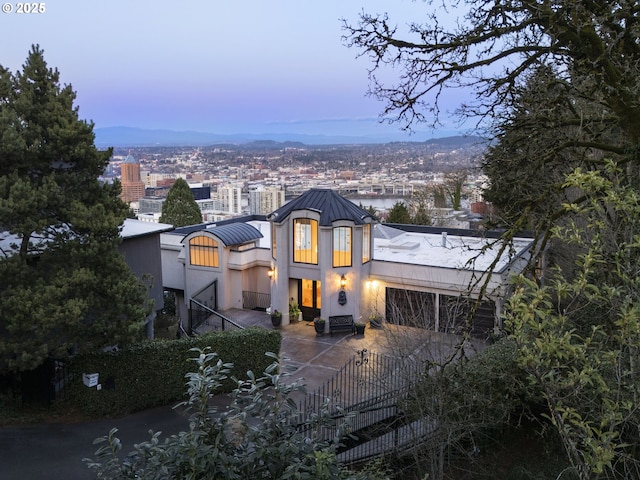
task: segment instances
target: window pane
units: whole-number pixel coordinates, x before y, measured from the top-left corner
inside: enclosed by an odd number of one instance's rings
[[[210,237],[204,236],[198,236],[189,240],[189,250],[190,264],[196,266],[219,267],[218,248],[218,243]]]
[[[301,306],[306,307],[313,308],[314,304],[313,303],[313,280],[302,279],[301,298]]]
[[[371,225],[366,223],[363,227],[363,235],[362,264],[367,263],[371,258]]]
[[[304,263],[317,264],[317,221],[310,219],[294,219],[294,262]]]
[[[316,307],[317,309],[321,309],[321,283],[320,281],[316,281]]]
[[[351,266],[351,227],[335,227],[333,230],[333,266],[336,267]]]

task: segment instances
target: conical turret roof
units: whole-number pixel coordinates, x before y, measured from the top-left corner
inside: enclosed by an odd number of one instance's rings
[[[282,223],[293,211],[308,210],[320,213],[320,226],[330,226],[335,222],[341,220],[353,221],[357,225],[368,223],[367,219],[375,221],[376,219],[374,215],[356,205],[333,190],[329,189],[311,189],[308,191],[284,205],[268,216],[268,219],[277,223]]]

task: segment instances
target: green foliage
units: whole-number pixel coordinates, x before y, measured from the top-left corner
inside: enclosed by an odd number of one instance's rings
[[[411,223],[411,217],[408,209],[406,205],[402,202],[398,200],[392,207],[389,211],[386,220],[387,223],[407,224]]]
[[[191,365],[186,361],[192,348],[210,348],[233,361],[235,367],[233,373],[239,376],[248,370],[264,369],[268,364],[263,352],[280,350],[281,335],[277,331],[253,328],[228,332],[216,332],[196,337],[186,337],[179,340],[147,342],[132,345],[113,352],[96,352],[76,357],[72,360],[73,381],[67,388],[67,402],[89,415],[121,415],[179,400],[184,392],[184,377]],[[82,373],[98,373],[102,389],[88,388],[82,382]],[[228,379],[222,386],[223,391],[231,391],[235,385]]]
[[[526,83],[505,106],[506,113],[497,120],[493,130],[495,140],[484,157],[482,167],[490,182],[483,192],[484,198],[500,210],[503,225],[511,225],[522,217],[526,218],[526,227],[533,229],[544,229],[553,221],[555,213],[561,211],[561,203],[577,199],[576,192],[563,186],[565,176],[578,167],[596,169],[603,165],[601,153],[594,152],[593,145],[606,145],[610,142],[620,141],[618,129],[604,122],[584,128],[582,124],[589,116],[600,117],[605,114],[601,106],[594,99],[576,98],[567,93],[567,87],[552,67],[540,66],[527,79]],[[582,117],[580,123],[574,118],[578,110]],[[610,158],[614,152],[606,152]]]
[[[518,346],[518,362],[528,373],[530,382],[540,390],[547,404],[549,419],[562,439],[568,458],[580,479],[589,479],[604,475],[614,478],[637,478],[640,472],[640,462],[635,447],[639,417],[637,407],[640,390],[637,362],[640,349],[640,278],[637,274],[640,268],[640,194],[620,180],[626,177],[615,164],[609,163],[602,172],[585,172],[577,170],[567,178],[567,185],[582,191],[586,199],[583,203],[565,203],[565,210],[576,216],[567,226],[554,228],[554,236],[581,252],[577,257],[575,275],[570,279],[557,274],[545,287],[525,278],[519,278],[515,294],[510,300],[506,324]]]
[[[516,343],[504,338],[469,358],[441,365],[431,361],[427,366],[427,370],[418,383],[403,408],[410,420],[422,418],[433,419],[433,426],[429,436],[421,442],[419,448],[408,452],[415,456],[413,462],[418,470],[434,479],[445,479],[445,465],[450,462],[473,462],[475,447],[483,451],[495,442],[499,431],[508,425],[513,414],[522,411],[523,404],[535,400],[530,395],[525,380],[525,373],[516,363]]]
[[[162,212],[160,222],[170,224],[177,227],[192,225],[202,223],[202,214],[200,209],[194,198],[187,182],[183,178],[178,178],[172,186],[162,207]]]
[[[128,209],[118,198],[119,186],[99,183],[98,178],[108,163],[111,151],[98,151],[94,145],[93,124],[78,119],[78,109],[74,106],[75,94],[70,86],[60,86],[58,72],[48,68],[40,48],[34,45],[21,71],[14,75],[0,66],[0,236],[9,240],[12,244],[0,251],[0,276],[5,280],[0,287],[0,309],[3,321],[0,327],[0,371],[32,370],[49,356],[66,358],[72,349],[83,351],[104,346],[129,342],[138,338],[149,307],[145,302],[146,292],[126,264],[117,248],[120,241],[119,230]]]
[[[159,432],[151,434],[151,440],[135,445],[135,449],[124,458],[121,457],[121,444],[114,429],[94,442],[100,446],[96,452],[96,460],[84,459],[87,464],[100,478],[109,479],[131,478],[150,479],[162,478],[199,479],[348,479],[384,479],[378,470],[357,475],[343,469],[335,459],[338,438],[327,440],[320,436],[321,428],[317,428],[329,420],[326,412],[303,419],[293,399],[294,393],[305,391],[301,382],[286,382],[287,374],[280,373],[276,355],[268,354],[275,362],[268,366],[260,378],[248,370],[245,380],[237,380],[230,406],[220,413],[209,406],[209,400],[230,376],[232,365],[219,359],[217,354],[208,350],[194,349],[196,371],[187,374],[188,400],[181,404],[190,408],[189,429],[162,440]],[[347,428],[344,423],[341,433]],[[298,428],[306,425],[311,428]]]

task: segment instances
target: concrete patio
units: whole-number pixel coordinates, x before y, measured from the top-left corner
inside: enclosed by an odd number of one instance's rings
[[[344,333],[317,335],[312,322],[301,321],[278,328],[282,334],[282,345],[280,354],[284,371],[291,373],[292,380],[303,379],[308,391],[312,392],[330,380],[345,364],[362,350],[402,358],[410,356],[435,361],[441,360],[451,354],[461,340],[458,336],[430,331],[423,329],[385,324],[383,329],[371,329],[367,323],[364,336]],[[246,328],[252,326],[270,329],[274,328],[267,313],[253,310],[231,309],[220,313]],[[464,346],[465,353],[472,355],[486,347],[484,343],[476,339],[471,339]]]

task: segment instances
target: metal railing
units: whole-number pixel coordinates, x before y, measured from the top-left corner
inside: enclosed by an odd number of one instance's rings
[[[266,311],[270,307],[271,303],[271,297],[270,293],[266,293],[243,291],[242,293],[243,305],[243,309],[251,310],[255,310]]]
[[[190,301],[190,316],[191,334],[198,334],[197,330],[201,327],[205,326],[207,330],[220,330],[222,331],[236,329],[244,329],[244,327],[218,312],[192,298]]]
[[[343,367],[327,383],[305,397],[299,404],[299,429],[306,430],[313,428],[305,420],[315,415],[320,415],[323,409],[328,409],[330,422],[320,427],[320,434],[327,440],[334,439],[340,425],[348,420],[350,436],[339,451],[338,458],[342,463],[349,464],[357,463],[376,456],[399,451],[425,437],[433,428],[433,422],[426,419],[408,420],[402,409],[402,404],[424,371],[425,365],[411,357],[407,358],[390,357],[362,350]]]

